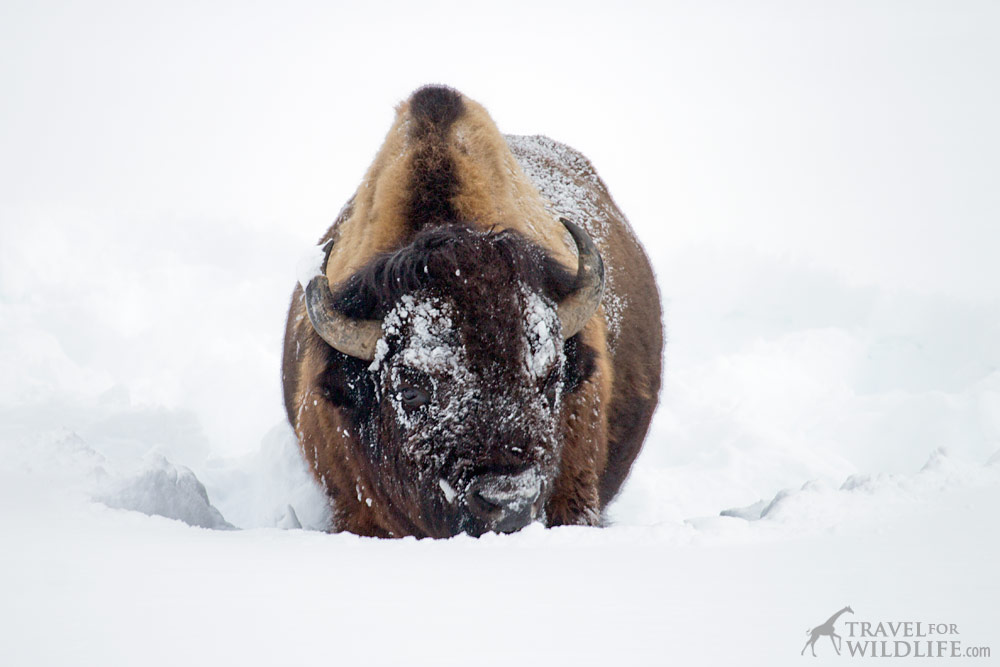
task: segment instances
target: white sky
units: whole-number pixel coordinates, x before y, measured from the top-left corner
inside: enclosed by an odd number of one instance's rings
[[[55,3],[5,1],[0,8],[0,199],[5,227],[47,211],[93,216],[161,234],[163,223],[179,219],[259,230],[287,229],[294,238],[314,239],[353,190],[390,123],[393,104],[423,82],[446,82],[485,104],[505,132],[547,134],[587,152],[654,253],[698,242],[730,242],[836,270],[852,281],[970,296],[1000,297],[1000,270],[992,259],[1000,239],[1000,128],[1000,5],[991,2],[681,3],[491,3],[487,9],[467,2],[365,3],[364,9],[331,2]],[[50,224],[74,224],[50,212]]]

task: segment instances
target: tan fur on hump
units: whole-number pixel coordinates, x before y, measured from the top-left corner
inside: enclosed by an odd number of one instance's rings
[[[557,259],[569,267],[575,267],[576,261],[569,236],[559,221],[546,211],[543,199],[515,159],[492,119],[482,106],[462,95],[464,112],[451,126],[445,140],[459,180],[459,192],[451,202],[462,220],[482,229],[514,229],[548,250]],[[411,164],[417,143],[410,135],[410,101],[398,105],[395,120],[356,193],[351,214],[339,226],[327,265],[327,276],[331,284],[338,284],[359,269],[375,255],[399,247],[408,230],[405,215],[411,181]]]
[[[376,157],[355,194],[351,214],[338,226],[327,264],[327,277],[331,284],[338,284],[359,269],[374,255],[392,249],[405,232],[404,213],[408,195],[409,169],[412,153],[408,148],[409,139],[407,131],[408,119],[405,112],[408,105],[404,104],[397,109],[397,117]]]
[[[462,217],[484,229],[494,226],[503,229],[514,229],[550,251],[554,257],[569,266],[576,267],[575,255],[569,250],[568,235],[562,224],[545,209],[544,201],[509,149],[505,140],[486,110],[479,104],[463,96],[465,111],[451,127],[450,150],[461,184],[459,195],[452,202]]]

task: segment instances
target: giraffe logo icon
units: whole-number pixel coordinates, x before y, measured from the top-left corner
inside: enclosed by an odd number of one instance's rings
[[[826,635],[830,637],[836,652],[840,656],[840,650],[841,636],[835,632],[834,625],[838,618],[845,613],[854,613],[850,606],[846,606],[834,614],[822,624],[805,632],[811,636],[799,655],[804,655],[805,648],[811,648],[813,657],[816,657],[815,648],[815,644],[819,637]]]

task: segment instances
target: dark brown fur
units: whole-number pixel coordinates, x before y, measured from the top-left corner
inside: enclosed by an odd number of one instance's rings
[[[454,163],[449,156],[443,137],[463,111],[461,96],[456,91],[440,86],[426,86],[413,94],[410,101],[410,112],[414,120],[409,133],[419,147],[414,153],[412,167],[412,180],[407,211],[407,217],[415,232],[431,225],[445,223],[459,219],[451,201],[459,189]]]

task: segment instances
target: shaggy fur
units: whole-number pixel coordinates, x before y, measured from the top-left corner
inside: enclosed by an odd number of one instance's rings
[[[529,390],[524,380],[506,376],[523,328],[519,283],[555,303],[572,289],[576,263],[569,237],[482,107],[448,88],[436,86],[419,90],[397,110],[397,119],[360,187],[322,240],[335,240],[325,267],[340,310],[351,317],[382,318],[404,294],[437,295],[459,305],[457,332],[469,350],[470,363],[510,400],[532,401],[545,390],[546,377]],[[450,449],[460,452],[442,467],[460,478],[475,467],[521,466],[510,443],[528,442],[540,458],[555,456],[552,481],[545,489],[545,517],[547,524],[594,524],[624,480],[645,436],[659,390],[662,341],[658,295],[649,265],[631,230],[587,160],[573,151],[571,161],[552,158],[551,171],[602,200],[599,223],[610,232],[596,240],[613,281],[606,296],[626,304],[614,331],[609,331],[604,310],[599,310],[580,333],[564,343],[556,435],[533,443],[523,429],[497,430],[495,415],[472,420],[471,442],[491,443],[489,461],[457,440]],[[372,447],[394,448],[394,426],[385,420],[376,376],[366,363],[333,350],[315,333],[305,313],[301,289],[295,289],[287,325],[283,373],[286,409],[308,463],[328,491],[334,511],[333,529],[378,536],[447,535],[464,529],[477,534],[480,529],[453,514],[429,487],[400,480],[402,458],[383,450],[375,457]]]

